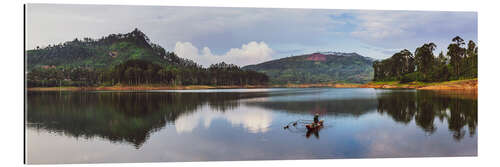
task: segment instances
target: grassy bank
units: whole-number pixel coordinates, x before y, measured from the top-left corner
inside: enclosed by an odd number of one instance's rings
[[[400,83],[399,81],[379,82],[370,82],[372,83],[364,84],[363,86],[371,88],[407,88],[412,89],[433,90],[477,90],[478,82],[477,78],[474,79],[458,80],[442,82],[433,82],[429,83],[423,82],[418,82]]]
[[[341,83],[330,83],[308,84],[296,84],[274,85],[244,85],[222,86],[200,85],[179,86],[163,85],[122,85],[110,86],[88,87],[38,87],[28,88],[28,91],[81,91],[104,90],[181,90],[204,89],[236,89],[245,88],[249,89],[256,88],[317,88],[321,87],[336,88],[372,88],[395,89],[405,88],[408,89],[437,90],[477,90],[478,79],[468,79],[466,80],[461,80],[429,83],[421,82],[400,83],[399,81],[381,82],[372,82],[365,84]]]

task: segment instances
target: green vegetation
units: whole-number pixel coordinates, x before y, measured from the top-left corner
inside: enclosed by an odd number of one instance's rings
[[[276,84],[274,85],[294,84],[365,83],[371,80],[376,82],[391,81],[398,81],[402,83],[439,82],[464,79],[477,78],[477,46],[473,41],[469,41],[467,45],[458,35],[449,46],[445,56],[442,51],[438,56],[433,55],[436,45],[431,42],[418,47],[413,53],[405,49],[384,60],[376,61],[355,53],[340,53],[336,52],[316,53],[289,57],[248,66],[241,68],[232,64],[221,63],[213,64],[206,68],[190,60],[181,58],[172,52],[168,52],[160,46],[150,42],[148,37],[138,29],[126,34],[113,34],[96,40],[88,38],[81,40],[77,39],[60,44],[26,51],[27,56],[28,70],[27,79],[28,87],[82,87],[138,85],[160,85],[173,86],[194,85],[235,86]]]
[[[149,38],[144,33],[137,29],[127,34],[113,34],[96,40],[88,38],[81,40],[77,39],[56,45],[49,45],[43,48],[38,47],[35,49],[27,51],[27,56],[28,70],[30,71],[36,68],[75,68],[84,67],[96,69],[97,68],[107,68],[124,62],[131,59],[139,59],[146,60],[165,65],[170,64],[174,64],[178,65],[190,63],[190,60],[182,59],[178,57],[172,52],[167,52],[161,47],[155,44],[149,42]]]
[[[28,69],[28,73],[27,77],[28,87],[83,86],[102,86],[125,85],[157,84],[172,85],[266,85],[269,79],[265,74],[249,70],[243,70],[238,66],[231,64],[227,64],[223,62],[211,65],[206,69],[191,60],[180,58],[172,52],[167,52],[160,46],[149,42],[149,38],[143,33],[137,29],[127,34],[112,34],[97,40],[86,38],[82,41],[77,39],[66,43],[27,51]]]
[[[373,75],[373,69],[371,68],[372,60],[355,53],[342,53],[331,52],[327,53],[316,53],[289,57],[276,60],[270,61],[255,65],[244,66],[243,69],[253,70],[264,73],[270,77],[271,84],[298,84],[321,83],[337,82],[360,83],[364,83],[371,80]]]
[[[376,61],[373,63],[374,75],[373,81],[401,81],[401,83],[406,83],[415,81],[430,82],[438,82],[463,79],[477,78],[478,72],[477,64],[478,48],[474,42],[475,41],[470,40],[466,47],[463,39],[458,36],[452,39],[453,43],[448,46],[448,51],[445,57],[442,51],[437,57],[433,53],[436,47],[434,43],[428,43],[417,48],[413,54],[409,51],[405,49],[395,54],[390,58],[380,61]]]

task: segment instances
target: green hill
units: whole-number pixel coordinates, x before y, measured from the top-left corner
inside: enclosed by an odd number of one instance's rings
[[[221,62],[210,65],[207,69],[191,60],[178,57],[174,52],[166,52],[165,49],[158,45],[150,42],[148,37],[142,32],[135,28],[132,32],[125,34],[112,34],[96,40],[88,38],[81,40],[77,39],[59,44],[30,50],[26,51],[27,67],[27,83],[28,87],[50,87],[73,86],[82,87],[103,86],[155,84],[174,86],[189,85],[213,85],[217,86],[226,85],[264,85],[268,83],[268,77],[264,74],[253,71],[243,70],[238,66]]]
[[[294,56],[243,67],[243,69],[249,70],[253,70],[264,73],[270,77],[271,83],[276,84],[283,84],[292,83],[297,84],[314,83],[337,82],[364,83],[372,80],[373,74],[373,70],[372,66],[373,60],[370,58],[362,56],[356,53],[324,52],[326,53],[315,53],[297,56]]]
[[[112,34],[96,40],[88,38],[81,40],[77,39],[56,45],[52,45],[42,48],[37,47],[36,49],[26,51],[28,70],[41,67],[43,68],[56,67],[73,68],[78,67],[103,68],[112,67],[125,61],[138,59],[153,62],[162,65],[171,64],[169,65],[192,63],[192,61],[177,57],[173,52],[166,52],[161,46],[151,43],[146,35],[138,29],[136,29],[131,32],[126,34]]]

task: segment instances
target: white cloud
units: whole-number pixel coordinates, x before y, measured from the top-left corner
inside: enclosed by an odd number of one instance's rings
[[[412,35],[410,33],[415,33],[406,30],[412,25],[418,25],[413,22],[415,18],[412,19],[410,13],[402,12],[396,13],[392,12],[390,13],[382,11],[373,11],[371,12],[366,12],[358,14],[357,19],[359,20],[359,24],[355,30],[350,33],[354,36],[366,39],[382,39],[391,37],[395,37],[403,35]]]
[[[233,126],[240,126],[246,129],[251,133],[264,133],[268,131],[272,123],[272,115],[269,111],[258,108],[245,106],[241,106],[236,109],[223,112],[219,112],[215,111],[207,105],[205,105],[196,112],[179,116],[175,121],[175,128],[178,133],[185,133],[192,132],[196,128],[201,128],[201,124],[205,128],[210,128],[212,121],[216,120],[221,119],[228,121]]]
[[[272,59],[272,54],[275,52],[264,42],[260,42],[252,41],[247,44],[243,44],[240,48],[232,48],[223,55],[217,55],[212,53],[209,47],[204,47],[201,51],[190,42],[177,42],[175,45],[174,52],[180,57],[186,58],[194,61],[206,67],[212,64],[223,62],[234,64],[242,66],[264,62]]]
[[[477,41],[477,13],[469,12],[447,12],[441,11],[437,12],[417,11],[371,11],[361,10],[347,13],[353,17],[348,22],[354,26],[348,34],[358,40],[362,43],[370,45],[377,48],[382,48],[392,50],[395,48],[405,48],[411,51],[425,43],[432,42],[438,45],[435,54],[441,51],[445,51],[452,38],[458,35],[467,40],[472,40]],[[371,57],[383,58],[391,56],[390,51],[386,51],[364,50],[357,47],[358,52],[370,52],[375,51],[376,56]]]
[[[372,40],[403,39],[407,39],[410,37],[425,36],[425,38],[436,36],[444,36],[450,39],[454,37],[448,37],[450,33],[456,33],[473,32],[478,28],[473,24],[476,24],[477,15],[470,12],[434,12],[412,11],[358,11],[355,15],[356,28],[350,34],[363,39]]]

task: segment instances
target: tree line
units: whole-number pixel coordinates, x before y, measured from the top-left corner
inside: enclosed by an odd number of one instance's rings
[[[477,63],[478,65],[478,48],[475,42],[471,40],[466,44],[464,40],[457,35],[448,46],[446,55],[441,51],[438,56],[433,55],[437,45],[431,42],[424,44],[416,49],[413,53],[406,49],[396,53],[391,57],[387,59],[374,61],[373,65],[374,71],[374,81],[393,81],[410,82],[414,81],[431,82],[436,82],[463,79],[477,78],[478,72]]]
[[[262,73],[250,70],[244,70],[237,66],[232,64],[227,64],[223,62],[217,64],[213,64],[206,68],[196,64],[189,66],[162,65],[144,60],[129,60],[110,68],[104,68],[98,69],[87,67],[71,67],[67,68],[62,66],[54,67],[36,68],[28,72],[27,79],[28,87],[43,87],[66,86],[102,86],[125,85],[157,84],[168,85],[226,85],[266,85],[269,81],[268,76]]]

